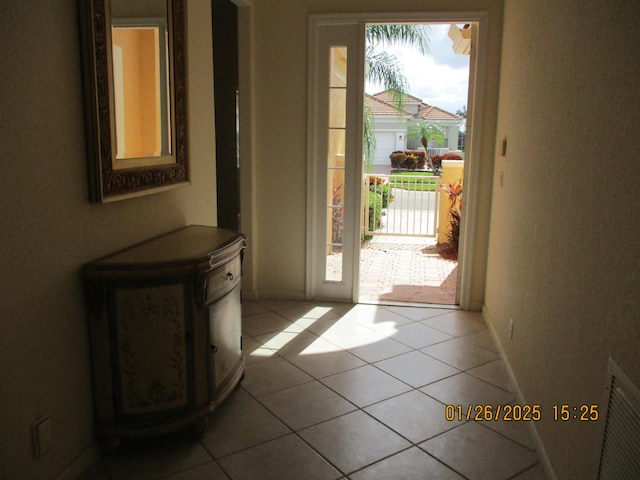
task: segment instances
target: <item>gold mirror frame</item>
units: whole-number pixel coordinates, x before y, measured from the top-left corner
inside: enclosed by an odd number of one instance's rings
[[[170,102],[172,142],[171,158],[159,157],[157,161],[149,159],[144,166],[114,169],[115,151],[115,128],[113,86],[113,71],[111,45],[111,22],[109,0],[79,0],[84,73],[84,86],[89,185],[89,198],[92,203],[100,202],[105,203],[155,193],[188,184],[189,174],[187,151],[186,98],[185,1],[181,0],[167,0],[169,35]]]

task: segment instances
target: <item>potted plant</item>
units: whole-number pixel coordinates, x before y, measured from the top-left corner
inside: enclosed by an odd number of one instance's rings
[[[440,254],[446,258],[457,259],[461,218],[462,200],[462,193],[463,191],[461,181],[458,180],[452,184],[439,184],[439,189],[447,193],[449,200],[448,218],[450,227],[447,233],[447,243],[439,245]]]

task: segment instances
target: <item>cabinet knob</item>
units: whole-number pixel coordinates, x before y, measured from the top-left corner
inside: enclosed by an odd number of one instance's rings
[[[217,349],[218,350],[216,346],[212,344],[210,347],[212,352],[215,353],[217,353]]]
[[[233,273],[232,272],[228,272],[227,275],[227,277],[229,281],[233,281],[234,277]]]

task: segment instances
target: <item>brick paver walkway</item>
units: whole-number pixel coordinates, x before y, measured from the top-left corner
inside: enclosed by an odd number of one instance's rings
[[[436,252],[435,239],[423,237],[408,237],[384,235],[377,235],[360,249],[360,278],[359,301],[363,303],[414,303],[448,305],[455,305],[457,282],[457,261],[444,259]],[[327,271],[336,273],[338,279],[343,255],[339,253],[327,256]],[[374,166],[372,173],[381,174],[388,174],[391,168],[387,166]]]
[[[454,305],[455,301],[457,274],[457,261],[443,259],[437,252],[433,239],[409,237],[376,236],[361,249],[360,274],[360,302],[403,302]]]

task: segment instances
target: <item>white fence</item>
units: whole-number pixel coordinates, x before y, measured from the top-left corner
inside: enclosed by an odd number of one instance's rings
[[[367,236],[378,235],[435,237],[437,233],[439,206],[439,193],[436,188],[442,179],[438,176],[410,175],[380,175],[366,174],[363,183],[364,222],[363,229]]]
[[[436,155],[443,155],[451,152],[451,150],[447,148],[429,148],[427,151],[427,155],[430,157]]]

